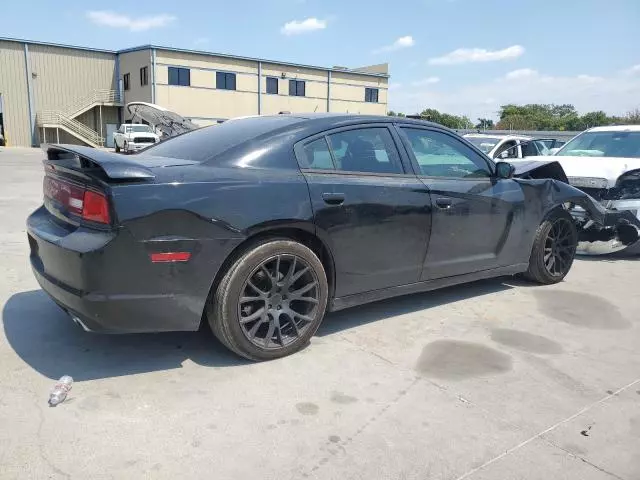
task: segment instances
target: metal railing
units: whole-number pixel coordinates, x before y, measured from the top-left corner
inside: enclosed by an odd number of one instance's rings
[[[62,113],[70,118],[74,118],[87,109],[96,104],[117,103],[121,103],[121,99],[118,90],[102,89],[98,89],[91,92],[84,97],[79,99],[72,104],[67,106]]]
[[[62,111],[46,111],[38,112],[37,117],[37,126],[43,126],[54,127],[58,126],[63,127],[84,141],[93,146],[104,146],[105,140],[99,133],[74,118],[98,104],[121,103],[119,91],[107,89],[96,89],[84,97],[69,105]]]
[[[45,127],[54,127],[59,126],[64,128],[88,143],[93,146],[104,146],[105,140],[99,133],[88,127],[84,124],[59,112],[51,111],[39,112],[37,116],[37,125]]]

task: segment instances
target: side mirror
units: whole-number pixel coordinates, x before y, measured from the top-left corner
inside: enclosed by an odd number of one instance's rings
[[[497,156],[501,159],[505,159],[509,158],[509,154],[508,150],[504,150]]]
[[[496,177],[503,179],[509,179],[513,177],[515,172],[515,167],[510,163],[501,161],[501,162],[496,163]]]

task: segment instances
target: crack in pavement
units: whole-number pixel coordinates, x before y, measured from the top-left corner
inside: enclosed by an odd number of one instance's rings
[[[576,418],[613,397],[639,383],[639,378],[614,392],[588,405],[576,413],[562,420],[533,436],[509,449],[481,465],[470,470],[454,480],[462,480],[470,476],[523,447],[537,439],[548,440],[543,436],[560,426]],[[622,478],[586,461],[584,462],[603,472],[611,475],[618,479]],[[574,454],[574,457],[582,459]]]

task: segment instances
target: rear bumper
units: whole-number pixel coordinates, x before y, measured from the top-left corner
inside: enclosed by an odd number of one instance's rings
[[[114,232],[90,231],[81,227],[65,227],[56,222],[45,208],[41,207],[29,217],[27,223],[30,248],[30,259],[33,272],[42,289],[57,303],[80,321],[86,329],[97,332],[120,333],[196,330],[199,326],[211,281],[211,277],[194,272],[198,262],[190,262],[183,264],[154,264],[149,260],[148,243],[137,241],[124,229]]]

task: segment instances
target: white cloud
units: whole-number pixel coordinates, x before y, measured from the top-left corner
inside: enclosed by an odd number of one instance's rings
[[[167,14],[161,14],[150,16],[133,18],[129,16],[109,11],[89,11],[86,15],[93,23],[114,28],[120,28],[127,29],[133,32],[149,30],[149,29],[163,27],[171,23],[176,20],[175,16]]]
[[[585,75],[559,76],[547,74],[531,69],[520,69],[508,73],[500,77],[457,88],[449,88],[448,84],[417,86],[410,85],[389,95],[389,109],[406,113],[415,113],[416,109],[431,107],[449,113],[468,116],[473,119],[485,117],[496,118],[500,105],[511,103],[519,104],[538,103],[572,104],[582,113],[590,111],[602,110],[610,114],[621,115],[630,110],[640,107],[640,76],[630,76],[623,72],[605,76]]]
[[[417,80],[412,82],[411,85],[415,87],[431,85],[435,84],[440,82],[440,78],[432,76],[433,77],[428,77],[423,79]]]
[[[415,42],[412,36],[408,35],[406,36],[402,36],[395,40],[392,44],[381,47],[374,50],[373,53],[380,53],[393,51],[411,47],[415,45]]]
[[[625,70],[624,72],[631,75],[640,73],[640,64],[637,64]]]
[[[326,29],[327,23],[325,20],[320,20],[314,17],[311,17],[301,21],[295,20],[285,23],[280,32],[285,35],[294,35],[306,33],[318,30]]]
[[[505,75],[505,79],[510,80],[516,80],[538,76],[538,72],[535,70],[526,68],[515,70],[510,72]]]
[[[449,65],[478,62],[487,62],[507,60],[517,58],[523,55],[525,51],[524,47],[518,45],[514,45],[504,49],[492,51],[479,48],[475,48],[467,49],[463,48],[455,50],[443,56],[429,59],[428,63],[432,65]]]

